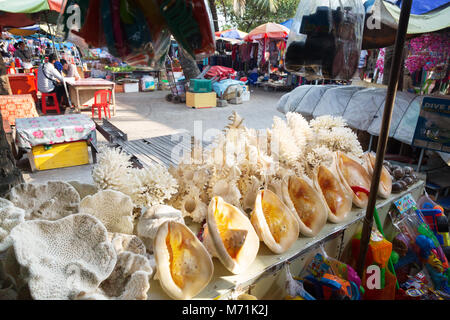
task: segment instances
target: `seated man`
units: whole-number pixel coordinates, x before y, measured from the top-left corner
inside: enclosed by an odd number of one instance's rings
[[[55,54],[50,54],[48,58],[48,62],[41,65],[38,70],[37,82],[38,86],[38,90],[43,93],[51,93],[55,92],[60,106],[62,106],[62,99],[64,95],[64,90],[63,83],[64,79],[60,72],[55,68],[54,63],[57,59]]]
[[[75,65],[71,64],[68,63],[65,59],[61,59],[61,63],[63,67],[63,71],[66,73],[66,77],[74,77],[76,81],[80,79],[80,76],[77,69]]]

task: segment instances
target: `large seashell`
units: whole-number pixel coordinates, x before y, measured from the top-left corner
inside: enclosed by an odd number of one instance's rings
[[[302,235],[309,237],[317,235],[326,223],[328,216],[328,211],[327,206],[320,194],[314,187],[313,183],[307,176],[290,176],[283,179],[282,184],[283,201],[292,212],[296,213],[295,216],[299,225],[299,230]]]
[[[381,197],[387,199],[391,195],[392,189],[392,177],[388,170],[383,166],[380,178],[380,181],[377,195]],[[372,152],[363,155],[363,158],[365,162],[365,166],[370,176],[371,177],[372,177],[375,164],[375,161],[376,155]]]
[[[369,174],[367,171],[357,160],[353,159],[342,152],[339,151],[334,154],[339,176],[343,185],[344,185],[348,192],[352,194],[353,198],[353,202],[357,207],[362,208],[366,208],[368,201],[368,194],[361,192],[354,192],[352,188],[356,186],[365,188],[366,190],[370,190],[371,179]]]
[[[314,185],[318,191],[323,200],[327,204],[328,220],[333,223],[340,223],[346,219],[352,208],[352,194],[347,191],[347,190],[340,180],[336,170],[336,164],[334,163],[328,167],[324,165],[319,165],[314,171]]]
[[[183,224],[173,221],[166,221],[158,229],[154,242],[154,253],[157,266],[158,278],[163,289],[168,295],[175,299],[190,299],[196,295],[205,288],[212,278],[214,267],[210,256],[206,249],[190,229]]]
[[[257,194],[255,204],[255,208],[251,214],[250,220],[256,231],[259,237],[267,246],[270,250],[277,254],[287,251],[297,239],[299,234],[299,226],[297,219],[291,211],[279,198],[276,194],[269,190],[260,190]]]
[[[216,256],[228,270],[235,274],[245,271],[247,268],[255,259],[259,249],[259,238],[250,221],[245,214],[235,207],[225,202],[219,195],[212,198],[208,208],[207,221],[204,233],[204,238],[205,246],[212,248],[212,255]]]

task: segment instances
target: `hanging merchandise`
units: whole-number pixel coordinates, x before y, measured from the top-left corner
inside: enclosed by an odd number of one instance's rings
[[[421,212],[417,207],[413,199],[410,198],[405,200],[401,198],[402,204],[397,204],[398,212],[391,212],[391,218],[395,227],[400,231],[395,237],[393,241],[394,249],[396,257],[394,266],[399,277],[400,286],[406,290],[406,295],[417,297],[417,291],[408,292],[409,286],[411,275],[423,274],[422,281],[424,284],[420,289],[425,291],[429,289],[441,297],[446,299],[450,299],[450,271],[448,261],[435,234],[430,228]]]
[[[63,30],[66,38],[72,33],[84,39],[87,44],[96,48],[106,47],[111,54],[122,59],[130,65],[161,66],[161,61],[168,51],[170,43],[170,35],[167,29],[165,21],[160,12],[156,0],[145,1],[135,0],[95,0],[91,1],[81,0],[68,0],[64,13],[59,20],[59,30]],[[80,16],[80,26],[70,28],[73,17],[74,8],[79,8]]]
[[[165,19],[172,34],[179,44],[193,57],[198,60],[205,58],[215,53],[215,45],[214,28],[212,22],[212,16],[208,4],[206,0],[158,0],[161,13]]]
[[[353,0],[322,0],[318,1],[304,0],[298,6],[295,18],[292,24],[288,42],[285,60],[287,70],[296,73],[309,79],[327,78],[334,79],[349,80],[355,74],[359,61],[364,23],[364,8],[361,1]]]
[[[287,273],[288,282],[286,287],[288,300],[299,296],[306,300],[360,300],[364,290],[361,284],[361,280],[354,269],[350,266],[338,260],[329,257],[321,245],[319,252],[315,254],[311,260],[305,266],[298,277],[294,277],[296,284],[289,279],[290,273]]]

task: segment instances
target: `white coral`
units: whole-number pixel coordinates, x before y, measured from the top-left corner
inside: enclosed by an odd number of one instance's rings
[[[177,192],[177,182],[168,171],[165,167],[155,164],[150,167],[142,169],[132,169],[130,173],[134,178],[135,184],[129,194],[135,205],[143,207],[144,206],[151,206],[161,204],[171,197],[175,193]]]
[[[117,260],[115,252],[107,237],[107,231],[100,221],[92,216],[84,214],[74,214],[56,221],[36,220],[23,222],[11,231],[15,256],[20,266],[26,269],[29,289],[33,299],[69,299],[74,298],[81,292],[89,292],[96,289],[111,273]]]
[[[133,181],[130,181],[130,177],[129,173],[131,169],[131,161],[130,163],[131,156],[118,148],[101,147],[97,156],[97,162],[94,166],[92,172],[92,177],[96,185],[100,189],[111,189],[123,192],[124,193],[129,193],[129,184],[134,185]]]
[[[80,199],[82,199],[89,195],[95,194],[98,190],[98,188],[94,185],[82,183],[78,181],[69,181],[68,183],[73,186],[78,193],[79,193],[80,197]]]
[[[23,209],[15,207],[12,202],[2,198],[0,198],[0,252],[7,250],[11,245],[12,241],[9,235],[12,229],[21,223],[25,221],[25,212]]]
[[[311,128],[315,131],[319,129],[324,129],[329,130],[335,127],[344,127],[346,126],[346,122],[344,118],[340,117],[336,117],[329,115],[323,115],[311,120],[309,124]]]
[[[86,213],[96,217],[103,223],[108,231],[128,234],[132,234],[134,226],[133,223],[133,204],[130,197],[118,191],[112,190],[102,190],[93,195],[85,197],[80,204],[80,210],[82,213]]]
[[[78,213],[79,209],[80,197],[77,191],[68,183],[61,181],[50,181],[44,184],[30,183],[23,183],[12,188],[7,197],[15,206],[24,209],[26,213],[25,219],[35,219],[56,220],[74,213]]]
[[[108,239],[112,244],[117,254],[127,251],[132,252],[136,254],[145,255],[146,251],[146,248],[142,240],[138,237],[134,235],[125,234],[121,233],[112,233],[108,232]]]

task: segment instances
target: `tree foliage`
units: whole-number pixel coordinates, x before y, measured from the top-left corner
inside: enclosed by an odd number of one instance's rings
[[[269,22],[281,23],[295,16],[295,14],[299,0],[272,0],[275,10],[271,11],[271,8],[269,4],[269,0],[264,1],[258,0],[245,0],[245,9],[242,16],[238,13],[236,13],[233,6],[234,2],[233,0],[216,0],[216,5],[217,11],[221,13],[226,20],[226,24],[237,28],[242,31],[247,32],[262,24]]]

